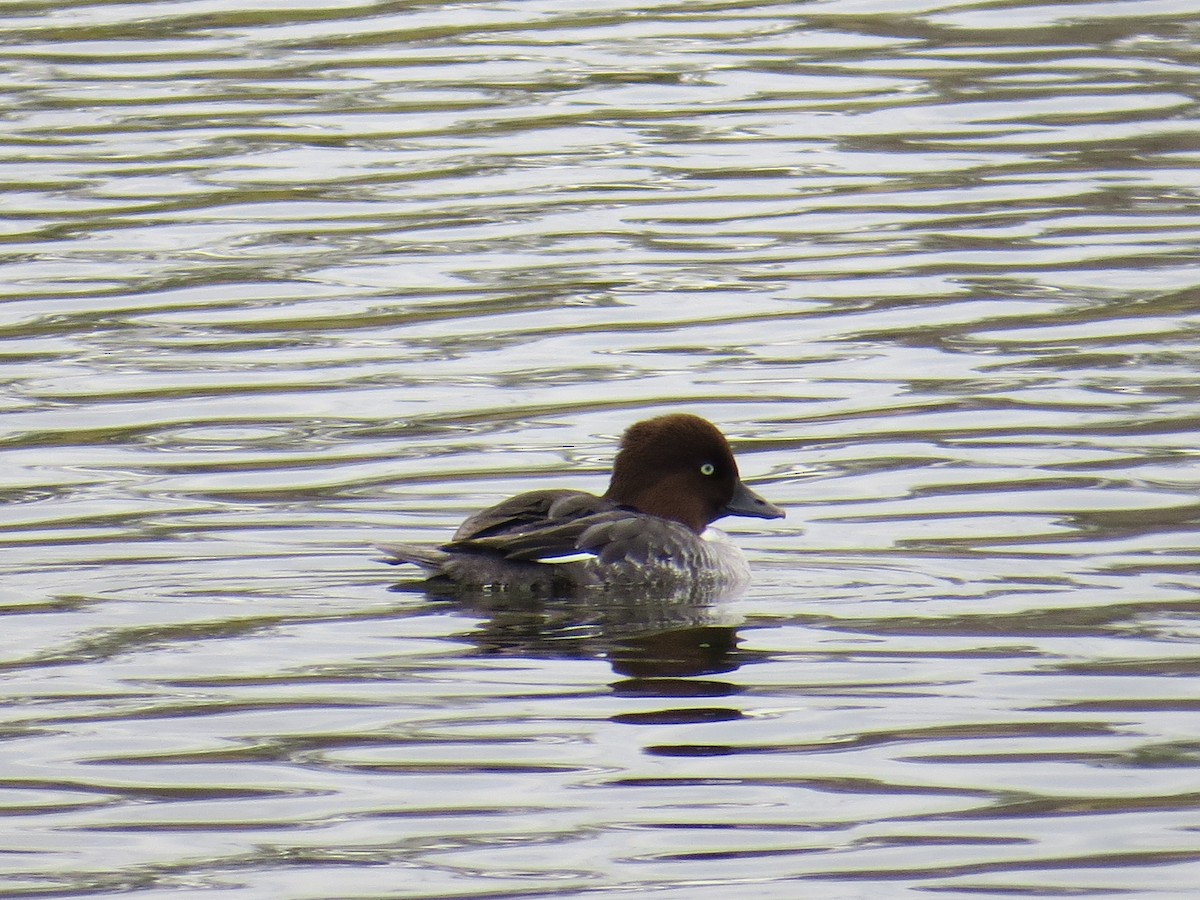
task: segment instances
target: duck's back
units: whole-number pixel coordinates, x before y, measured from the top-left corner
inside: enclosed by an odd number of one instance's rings
[[[377,545],[395,563],[414,563],[434,577],[467,588],[515,589],[544,594],[600,583],[594,568],[584,565],[593,555],[579,550],[576,542],[587,527],[586,520],[616,508],[610,501],[585,492],[566,489],[548,489],[519,494],[472,515],[461,524],[450,542],[437,548],[394,543]]]
[[[519,494],[472,515],[462,523],[447,546],[485,538],[501,538],[555,525],[563,525],[589,516],[617,508],[609,501],[586,492],[567,489],[546,489]]]

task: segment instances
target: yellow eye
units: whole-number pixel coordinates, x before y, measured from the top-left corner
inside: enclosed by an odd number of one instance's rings
[[[700,471],[702,475],[709,476],[713,475],[715,471],[715,466],[711,463],[705,463],[700,466]]]

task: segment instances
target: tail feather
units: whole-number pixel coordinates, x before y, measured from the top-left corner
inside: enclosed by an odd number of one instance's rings
[[[443,551],[433,547],[420,546],[400,543],[375,544],[375,546],[390,557],[384,561],[393,564],[415,564],[430,574],[438,574],[442,572],[444,565],[449,560],[449,555]]]

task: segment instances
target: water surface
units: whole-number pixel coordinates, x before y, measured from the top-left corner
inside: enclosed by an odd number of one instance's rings
[[[415,3],[25,2],[6,6],[0,44],[0,410],[1,611],[0,896],[27,897],[220,890],[229,897],[780,897],[1192,896],[1200,868],[1198,365],[1200,357],[1200,144],[1196,125],[1200,16],[1185,2],[899,4],[882,0],[805,3]],[[404,573],[375,563],[371,540],[438,541],[470,512],[520,490],[559,485],[602,490],[617,435],[633,420],[676,409],[708,416],[733,439],[747,481],[790,513],[782,522],[728,521],[757,573],[749,592],[728,602],[512,603],[496,597],[453,603],[394,586]]]

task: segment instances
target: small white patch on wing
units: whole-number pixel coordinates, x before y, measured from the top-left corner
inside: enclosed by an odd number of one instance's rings
[[[553,565],[580,562],[596,559],[598,554],[585,551],[581,551],[559,556],[544,557],[533,560],[534,562]]]

